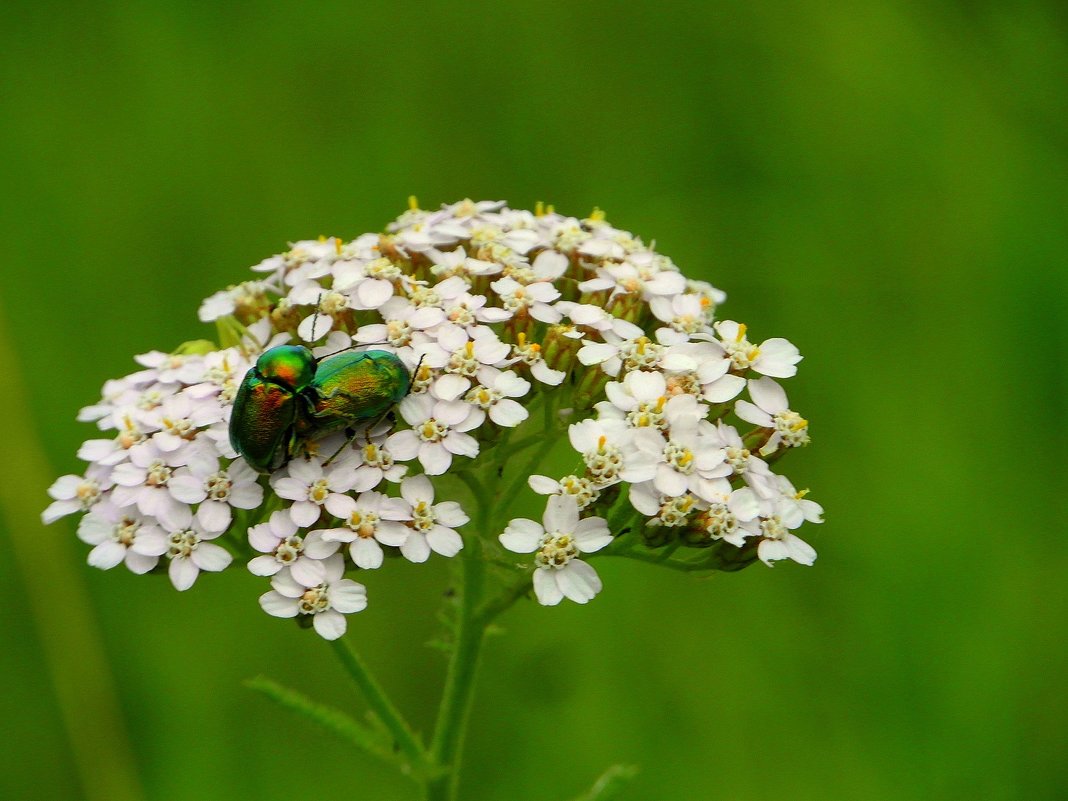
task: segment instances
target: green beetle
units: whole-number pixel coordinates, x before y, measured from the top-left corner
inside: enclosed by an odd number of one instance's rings
[[[229,428],[230,444],[253,468],[262,473],[270,473],[297,455],[303,442],[364,422],[370,424],[382,417],[408,394],[412,377],[404,363],[393,353],[380,350],[338,353],[317,360],[308,348],[300,345],[281,345],[265,351],[245,376],[235,396]]]

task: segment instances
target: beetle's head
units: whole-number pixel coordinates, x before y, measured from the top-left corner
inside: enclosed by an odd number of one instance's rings
[[[307,347],[299,345],[284,345],[271,348],[263,353],[256,362],[256,370],[262,378],[294,391],[299,391],[308,386],[314,377],[316,369],[316,361],[312,353]]]

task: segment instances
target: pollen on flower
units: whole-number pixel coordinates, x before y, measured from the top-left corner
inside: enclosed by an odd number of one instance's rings
[[[166,486],[172,476],[172,468],[165,463],[162,459],[154,459],[148,466],[146,473],[145,484],[149,486],[157,487]]]
[[[180,558],[189,558],[198,547],[199,543],[199,539],[197,535],[194,531],[188,529],[172,532],[169,537],[169,545],[167,554],[171,559]]]
[[[696,499],[691,495],[669,497],[663,502],[657,515],[655,521],[666,527],[679,527],[684,525],[688,522],[691,512],[695,509]]]
[[[725,503],[712,503],[707,510],[702,511],[698,517],[698,524],[714,539],[721,539],[733,536],[738,527],[738,520]]]
[[[315,615],[326,611],[329,607],[329,600],[326,586],[321,584],[314,587],[306,589],[304,593],[300,596],[299,607],[301,613],[307,615]]]
[[[542,540],[541,545],[534,558],[535,566],[545,568],[561,569],[579,554],[574,538],[570,535],[558,532],[546,533]]]
[[[419,437],[426,442],[436,443],[441,441],[445,437],[448,432],[448,427],[433,418],[427,420],[417,429]]]
[[[667,400],[667,396],[660,396],[656,401],[639,403],[635,409],[628,413],[627,418],[630,424],[635,428],[648,427],[663,429],[667,425],[664,413],[664,408]]]
[[[666,463],[678,472],[687,475],[691,474],[694,470],[695,466],[695,457],[692,451],[688,448],[671,441],[665,449],[664,456]]]
[[[808,432],[808,422],[797,413],[790,410],[773,415],[775,430],[781,435],[782,441],[787,447],[799,447],[809,444],[810,440]]]
[[[205,488],[209,499],[217,501],[225,501],[229,499],[233,483],[226,471],[219,471],[209,476],[205,482]]]
[[[330,494],[330,484],[328,479],[324,478],[319,478],[312,483],[308,489],[307,496],[308,500],[315,504],[320,505],[324,503]]]
[[[639,370],[654,369],[658,364],[664,351],[664,347],[654,342],[649,337],[643,336],[634,341],[624,344],[620,349],[620,357],[623,362],[624,371],[628,372]]]

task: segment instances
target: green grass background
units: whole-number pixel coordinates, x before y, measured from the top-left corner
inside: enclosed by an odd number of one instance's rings
[[[642,767],[623,799],[1056,799],[1068,797],[1065,491],[1065,351],[1068,23],[1059,2],[527,3],[482,4],[14,2],[0,8],[0,171],[2,416],[0,714],[6,749],[0,799],[415,798],[415,787],[240,686],[260,672],[357,711],[361,706],[321,641],[262,614],[254,602],[262,583],[237,569],[178,595],[165,582],[91,570],[68,522],[45,529],[36,521],[52,476],[79,469],[73,452],[95,430],[73,420],[106,379],[132,370],[131,354],[204,335],[195,313],[200,300],[291,239],[380,229],[416,193],[426,207],[462,198],[504,198],[522,208],[542,199],[581,217],[594,205],[730,295],[722,314],[748,322],[755,337],[786,335],[807,355],[790,397],[812,422],[813,446],[788,458],[785,470],[827,507],[827,523],[811,535],[821,557],[812,570],[790,564],[701,580],[609,560],[598,564],[607,588],[588,608],[517,606],[486,653],[467,751],[465,799],[567,801],[614,761]],[[350,630],[416,726],[429,728],[442,674],[439,654],[425,647],[445,569],[394,564],[367,580],[375,601]]]

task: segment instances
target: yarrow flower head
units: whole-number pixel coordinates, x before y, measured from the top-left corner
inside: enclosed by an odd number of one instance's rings
[[[782,455],[810,443],[809,421],[793,407],[781,382],[794,376],[802,355],[786,338],[753,338],[744,323],[715,319],[726,295],[706,282],[688,279],[674,262],[596,212],[580,220],[539,205],[533,212],[509,209],[504,203],[463,201],[426,211],[414,203],[381,233],[300,240],[252,267],[253,276],[207,296],[196,315],[216,328],[217,338],[141,355],[131,375],[104,383],[101,399],[78,414],[100,431],[77,451],[87,467],[52,484],[45,523],[76,513],[89,564],[104,570],[123,565],[135,574],[167,574],[178,591],[238,563],[265,582],[259,605],[270,615],[296,619],[330,640],[342,636],[348,617],[368,604],[365,586],[404,562],[483,560],[516,598],[529,591],[543,605],[591,601],[603,588],[592,561],[614,555],[689,570],[735,570],[759,561],[812,564],[816,552],[802,537],[802,525],[822,523],[822,508],[775,470]],[[540,523],[517,513],[543,495]]]

